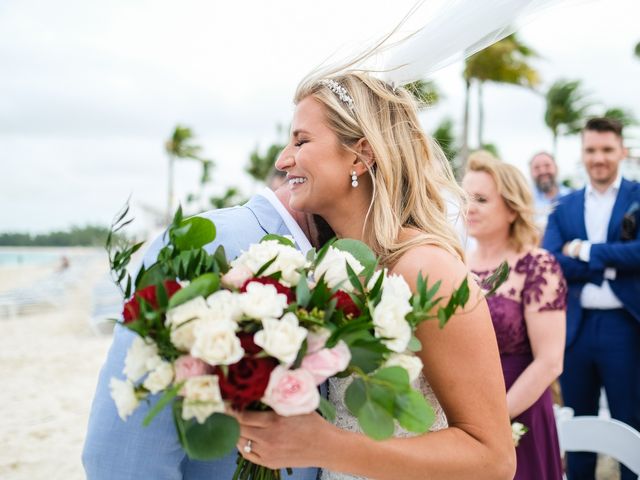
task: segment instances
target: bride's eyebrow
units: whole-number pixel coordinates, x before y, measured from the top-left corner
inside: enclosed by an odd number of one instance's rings
[[[307,134],[308,136],[309,132],[308,131],[301,129],[297,129],[292,132],[292,137],[296,137],[300,135],[301,134]]]

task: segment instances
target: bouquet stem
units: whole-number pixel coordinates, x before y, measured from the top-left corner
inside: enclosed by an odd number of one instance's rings
[[[236,459],[237,466],[232,480],[282,480],[281,471],[272,469],[255,464],[245,459],[242,455],[238,454],[237,461]],[[293,473],[291,469],[287,467],[288,476]]]

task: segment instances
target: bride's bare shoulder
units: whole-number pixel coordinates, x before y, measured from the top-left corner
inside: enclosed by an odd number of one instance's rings
[[[424,278],[428,276],[430,280],[429,284],[441,279],[443,286],[457,284],[468,275],[468,270],[465,264],[456,256],[443,248],[436,245],[424,244],[412,247],[403,254],[397,261],[391,270],[394,273],[402,275],[410,285],[414,285],[420,272]]]

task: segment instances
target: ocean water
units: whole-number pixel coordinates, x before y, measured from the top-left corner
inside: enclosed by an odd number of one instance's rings
[[[42,265],[60,263],[65,253],[62,249],[59,251],[32,249],[27,248],[21,249],[12,249],[8,250],[0,249],[0,266],[36,265]]]

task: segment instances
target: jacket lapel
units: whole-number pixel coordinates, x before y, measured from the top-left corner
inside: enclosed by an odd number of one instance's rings
[[[262,229],[264,230],[266,234],[291,235],[284,221],[280,215],[267,199],[261,195],[254,195],[244,206],[250,210],[255,216]]]
[[[619,191],[614,204],[608,227],[607,240],[609,242],[615,241],[619,239],[621,226],[623,217],[631,201],[631,183],[623,178],[621,182]]]
[[[586,229],[584,213],[585,209],[585,187],[576,193],[576,201],[573,203],[574,207],[572,210],[571,214],[574,221],[574,227],[577,234],[576,238],[586,240],[588,239]]]

